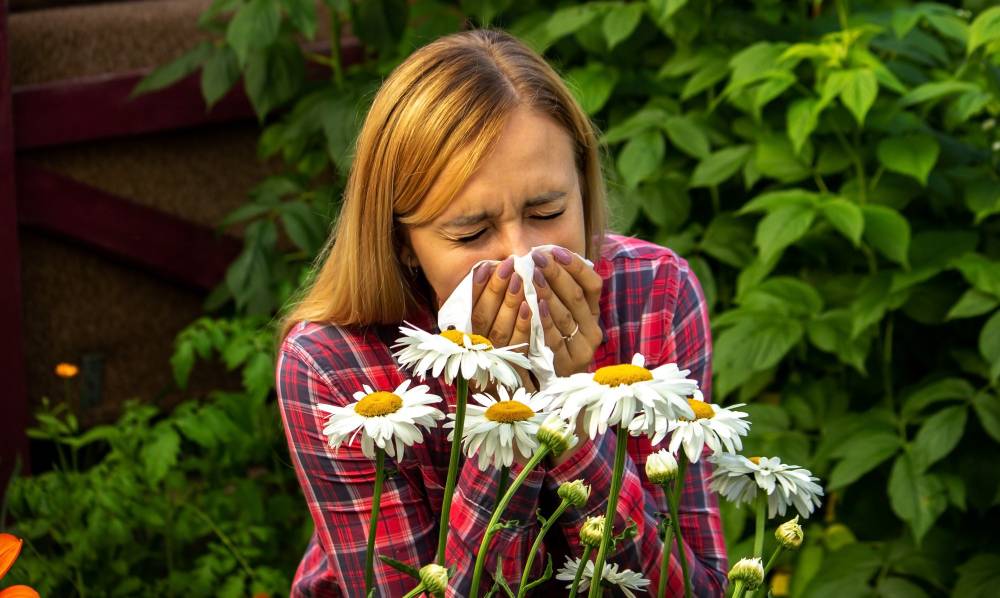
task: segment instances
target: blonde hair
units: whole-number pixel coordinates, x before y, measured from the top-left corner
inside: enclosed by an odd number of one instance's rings
[[[497,30],[481,29],[447,35],[417,50],[393,71],[376,95],[357,138],[355,154],[337,223],[315,263],[312,281],[305,286],[281,320],[279,341],[300,320],[348,325],[399,323],[417,304],[414,282],[400,261],[399,224],[420,225],[436,218],[489,154],[500,135],[508,115],[519,106],[527,106],[548,116],[564,128],[573,140],[584,207],[587,258],[597,261],[607,221],[604,184],[601,172],[599,147],[595,128],[556,72],[534,51],[509,34]],[[462,168],[434,198],[429,192],[451,160],[460,155]]]

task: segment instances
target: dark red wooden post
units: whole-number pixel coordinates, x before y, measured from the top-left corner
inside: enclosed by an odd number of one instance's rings
[[[27,397],[22,320],[20,261],[15,185],[14,139],[12,113],[12,95],[7,25],[8,1],[4,0],[0,13],[0,496],[4,491],[16,459],[20,456],[23,469],[28,467],[28,443],[26,433],[28,420]]]

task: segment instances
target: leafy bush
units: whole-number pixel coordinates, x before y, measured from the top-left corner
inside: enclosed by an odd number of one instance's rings
[[[1000,270],[999,218],[1000,8],[969,0],[961,6],[908,2],[659,0],[570,4],[544,1],[469,0],[456,7],[426,0],[326,1],[322,17],[335,33],[346,20],[369,50],[360,64],[339,69],[336,49],[327,56],[301,50],[296,42],[314,37],[318,19],[312,2],[296,0],[216,0],[200,20],[217,38],[149,76],[141,88],[155,90],[201,68],[203,94],[210,105],[240,80],[262,120],[260,157],[280,156],[288,171],[262,181],[248,202],[222,224],[248,223],[244,250],[206,305],[207,316],[179,336],[173,366],[181,385],[195,360],[219,352],[231,367],[242,367],[250,394],[259,399],[269,391],[272,329],[262,325],[305,279],[335,212],[359,119],[380,80],[412,50],[439,35],[460,29],[463,17],[506,28],[539,49],[559,68],[601,130],[608,149],[607,173],[618,229],[670,246],[690,261],[712,307],[715,359],[714,400],[748,402],[756,428],[748,454],[778,455],[822,475],[829,492],[822,521],[809,524],[804,549],[779,563],[777,575],[795,596],[987,596],[1000,580],[990,526],[1000,494],[1000,463],[988,458],[1000,441]],[[724,505],[724,521],[732,555],[746,554],[745,513]],[[176,478],[175,492],[188,493],[186,457],[163,471],[161,485]],[[159,527],[136,514],[120,524],[140,534]],[[211,514],[231,534],[242,512]],[[55,538],[92,529],[72,517]],[[309,63],[329,69],[329,77],[305,77]],[[258,495],[268,477],[239,487]],[[258,541],[255,548],[267,555],[288,555]],[[287,514],[305,511],[294,491]],[[44,509],[43,491],[22,504]],[[31,571],[33,583],[50,573],[40,565]],[[171,588],[182,568],[160,582]],[[269,563],[286,576],[293,568]],[[279,442],[273,429],[264,444]]]

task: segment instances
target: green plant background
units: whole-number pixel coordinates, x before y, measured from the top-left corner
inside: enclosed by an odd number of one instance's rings
[[[182,388],[195,361],[216,355],[243,374],[245,391],[190,401],[168,415],[134,402],[117,425],[79,431],[71,414],[56,406],[43,411],[32,434],[60,446],[63,460],[53,471],[13,482],[6,508],[29,545],[9,578],[32,583],[47,595],[284,595],[311,528],[291,470],[273,399],[274,313],[307,278],[336,211],[356,129],[378,83],[414,48],[470,23],[506,28],[543,53],[564,76],[603,134],[615,229],[668,245],[691,262],[711,306],[714,342],[714,401],[747,403],[754,425],[747,452],[804,465],[820,476],[827,491],[823,508],[808,523],[804,548],[778,563],[792,596],[993,596],[1000,581],[1000,545],[994,534],[1000,499],[1000,217],[1000,132],[1000,7],[971,0],[959,3],[651,0],[647,2],[378,1],[327,0],[319,13],[311,0],[216,0],[199,21],[214,37],[148,77],[136,92],[159,89],[199,70],[206,103],[216,103],[233,85],[243,85],[261,120],[260,158],[281,158],[285,172],[265,179],[221,227],[247,223],[244,249],[205,304],[206,315],[178,335],[171,367]],[[316,34],[319,18],[335,32],[347,21],[368,50],[362,63],[341,69],[336,54],[305,53],[299,45]],[[749,552],[748,512],[724,505],[725,531],[733,560]],[[307,78],[307,63],[327,74]]]

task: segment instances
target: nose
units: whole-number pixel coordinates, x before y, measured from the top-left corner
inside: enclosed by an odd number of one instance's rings
[[[536,244],[529,234],[529,230],[520,223],[511,223],[506,228],[501,240],[498,259],[502,260],[511,255],[515,255],[519,256],[527,254]]]

